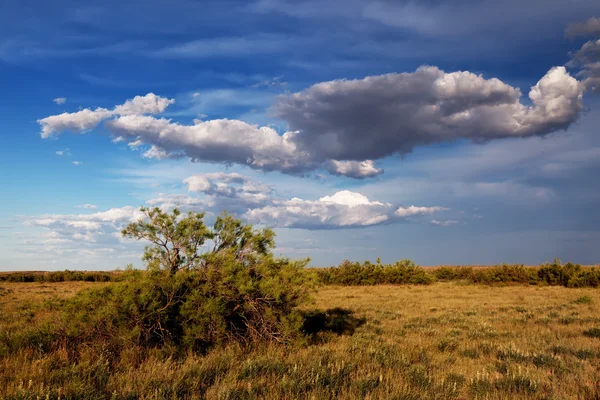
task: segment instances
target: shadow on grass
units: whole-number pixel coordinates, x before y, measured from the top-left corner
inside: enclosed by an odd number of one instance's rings
[[[366,318],[358,318],[352,315],[353,311],[343,308],[333,308],[325,311],[315,310],[307,311],[304,315],[304,321],[302,329],[304,333],[312,336],[322,332],[329,332],[341,335],[352,335],[355,331],[355,330],[366,322]]]

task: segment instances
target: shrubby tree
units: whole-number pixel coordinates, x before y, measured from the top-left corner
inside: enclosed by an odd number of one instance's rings
[[[260,341],[286,342],[301,336],[303,317],[296,307],[307,300],[312,287],[310,276],[303,271],[309,260],[293,261],[273,255],[275,233],[269,229],[256,229],[240,220],[224,213],[218,216],[211,229],[204,224],[204,213],[191,212],[184,214],[176,209],[169,213],[157,208],[141,208],[146,218],[128,225],[122,232],[125,237],[148,241],[143,258],[147,265],[147,271],[129,270],[122,281],[78,296],[68,304],[67,311],[71,322],[67,330],[70,337],[79,340],[98,341],[99,337],[120,348],[133,344],[144,347],[174,345],[179,349],[203,350],[226,342],[250,343]]]

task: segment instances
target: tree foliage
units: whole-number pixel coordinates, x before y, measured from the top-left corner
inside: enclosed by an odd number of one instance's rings
[[[204,213],[182,213],[177,209],[169,213],[156,208],[142,208],[146,219],[129,224],[122,232],[125,237],[148,241],[143,258],[147,264],[147,271],[128,270],[121,281],[103,288],[82,293],[67,304],[66,312],[71,322],[65,328],[65,336],[79,340],[98,343],[99,338],[105,338],[109,346],[124,347],[131,344],[144,347],[171,345],[186,349],[201,350],[227,342],[250,343],[260,341],[286,342],[301,333],[303,320],[297,306],[307,300],[312,286],[308,275],[303,270],[309,260],[295,261],[272,256],[275,233],[269,229],[257,229],[227,214],[220,214],[211,229],[204,224]]]

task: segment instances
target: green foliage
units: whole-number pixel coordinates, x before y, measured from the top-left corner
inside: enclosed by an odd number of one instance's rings
[[[437,281],[443,281],[466,280],[472,280],[473,272],[473,267],[439,267],[435,268],[431,271]]]
[[[366,285],[389,284],[419,284],[427,285],[433,283],[436,279],[431,275],[426,273],[426,271],[409,260],[404,260],[398,261],[393,264],[383,264],[379,262],[374,264],[368,261],[362,263],[345,260],[339,266],[316,270],[320,280],[323,284],[348,285]]]
[[[66,271],[44,272],[13,272],[0,274],[0,282],[22,283],[43,282],[59,282],[76,281],[99,282],[107,282],[119,280],[120,274],[116,272],[102,272],[80,271],[74,271],[64,270]]]
[[[591,328],[583,332],[584,335],[591,338],[600,338],[600,328]]]
[[[575,302],[573,303],[580,304],[589,304],[593,303],[593,299],[589,296],[582,296],[573,301]]]
[[[84,291],[64,304],[64,323],[60,329],[63,340],[76,346],[99,346],[107,351],[107,357],[118,354],[129,346],[145,348],[172,347],[179,351],[204,351],[214,346],[233,342],[245,344],[262,341],[287,342],[301,334],[302,314],[295,308],[308,299],[312,285],[303,270],[309,260],[297,261],[274,257],[271,253],[274,243],[274,233],[268,229],[257,230],[239,220],[225,214],[218,217],[212,229],[207,228],[203,221],[204,214],[191,212],[184,216],[177,210],[169,214],[157,208],[149,209],[141,208],[147,218],[131,224],[122,231],[124,236],[151,241],[152,245],[146,247],[144,258],[148,266],[147,271],[129,270],[123,274],[122,281],[100,289]],[[201,253],[200,249],[210,240],[214,245],[212,252]]]
[[[172,275],[180,269],[192,269],[198,267],[203,259],[199,251],[206,242],[214,236],[205,225],[203,220],[205,213],[189,212],[187,216],[181,218],[181,213],[177,208],[170,214],[157,207],[151,208],[142,207],[141,211],[145,214],[146,218],[130,224],[122,231],[123,237],[149,241],[152,245],[146,247],[143,258],[147,263],[149,268],[158,269],[167,269]]]
[[[511,265],[507,264],[487,267],[436,267],[426,269],[418,266],[409,260],[402,260],[392,264],[383,264],[379,261],[374,264],[368,261],[362,263],[345,260],[340,265],[335,267],[315,269],[313,273],[322,284],[329,285],[343,285],[347,286],[360,285],[395,284],[430,284],[436,281],[460,281],[477,284],[494,285],[509,285],[513,284],[528,285],[544,285],[572,287],[598,287],[600,283],[600,269],[593,267],[584,267],[571,263],[561,264],[559,260],[555,260],[552,264],[546,264],[539,267],[526,267],[520,264]]]
[[[490,285],[495,284],[535,284],[537,279],[537,275],[535,270],[531,268],[527,268],[522,265],[506,265],[484,268],[474,269],[470,278],[473,283],[481,283]]]

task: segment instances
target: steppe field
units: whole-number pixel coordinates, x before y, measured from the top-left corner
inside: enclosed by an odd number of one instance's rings
[[[85,288],[114,285],[110,282],[0,282],[0,399],[11,399],[307,399],[600,399],[600,290],[593,288],[575,288],[521,285],[492,286],[453,281],[425,285],[321,286],[306,307],[327,310],[340,328],[309,343],[290,345],[270,344],[246,346],[226,345],[212,349],[204,354],[191,353],[175,356],[173,352],[160,348],[143,351],[134,346],[114,357],[110,348],[88,347],[74,354],[67,346],[46,346],[42,337],[55,317],[57,302]]]

